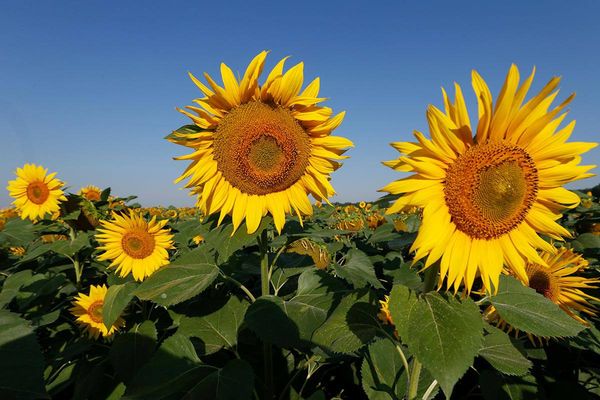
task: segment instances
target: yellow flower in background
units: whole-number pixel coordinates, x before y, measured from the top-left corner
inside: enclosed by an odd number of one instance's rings
[[[72,302],[73,306],[70,311],[73,315],[77,317],[76,321],[86,330],[90,337],[96,339],[101,336],[104,337],[111,337],[120,327],[125,325],[124,321],[121,317],[117,319],[110,329],[107,329],[103,321],[103,306],[105,297],[108,289],[105,285],[97,286],[91,285],[89,295],[83,293],[79,293]]]
[[[378,314],[378,318],[384,323],[390,325],[394,325],[392,317],[389,308],[389,300],[390,302],[389,296],[385,295],[383,300],[379,300],[380,306],[380,310]]]
[[[596,289],[600,280],[574,275],[578,272],[584,271],[588,265],[588,261],[581,256],[566,248],[561,248],[555,253],[541,252],[540,255],[547,265],[528,263],[526,269],[528,280],[525,284],[558,305],[567,314],[584,325],[590,324],[577,314],[581,313],[591,316],[595,316],[597,310],[588,300],[600,301],[600,299],[583,292],[587,289]],[[515,330],[501,318],[493,306],[489,306],[484,313],[485,318],[490,322],[494,322],[502,329],[510,331]]]
[[[91,185],[90,185],[80,189],[79,194],[80,195],[90,201],[100,201],[101,199],[101,195],[102,191],[99,187]]]
[[[63,182],[55,178],[56,173],[48,174],[47,170],[40,166],[33,164],[25,164],[23,168],[17,168],[16,172],[17,178],[8,182],[7,190],[9,191],[10,196],[14,198],[13,204],[17,209],[22,219],[29,219],[35,222],[47,215],[59,212],[59,202],[67,200],[62,190]]]
[[[131,210],[129,215],[121,215],[114,213],[112,221],[101,221],[102,228],[99,228],[96,237],[100,245],[97,249],[106,251],[97,258],[101,260],[111,260],[110,267],[115,267],[120,276],[124,277],[131,273],[136,281],[142,281],[161,267],[169,263],[168,250],[173,248],[173,236],[168,229],[162,229],[168,220],[157,221],[155,216],[148,223],[141,215]]]
[[[20,246],[16,247],[10,247],[9,250],[10,254],[17,257],[21,257],[25,255],[26,251],[26,250],[24,247]]]
[[[195,244],[198,245],[204,242],[205,241],[204,236],[200,235],[197,235],[192,238],[192,239]]]
[[[522,281],[527,282],[526,263],[545,264],[535,249],[554,251],[554,247],[542,239],[538,233],[559,240],[571,234],[556,222],[565,208],[572,208],[579,204],[579,196],[561,187],[567,183],[592,176],[589,172],[594,166],[580,166],[581,154],[595,147],[596,143],[566,142],[574,129],[574,121],[559,129],[566,115],[563,111],[573,96],[554,108],[550,108],[558,92],[557,88],[560,78],[554,78],[534,97],[524,102],[535,71],[519,86],[519,71],[513,64],[495,105],[487,85],[477,72],[473,71],[473,85],[478,101],[478,117],[476,127],[472,128],[461,89],[456,85],[456,98],[453,104],[443,90],[445,113],[431,105],[427,111],[431,140],[419,132],[413,133],[418,141],[391,144],[402,154],[398,159],[383,163],[397,171],[408,172],[413,174],[390,184],[381,190],[402,195],[386,212],[395,213],[411,206],[423,208],[422,226],[410,251],[416,251],[415,261],[426,257],[425,268],[440,260],[440,287],[445,277],[448,286],[457,291],[463,282],[468,293],[476,276],[480,274],[486,291],[495,292],[504,262]]]
[[[285,57],[269,73],[263,85],[258,82],[268,52],[264,51],[253,58],[240,81],[226,64],[220,64],[224,87],[219,86],[208,74],[204,74],[209,86],[203,84],[190,73],[191,78],[206,97],[194,100],[197,105],[180,111],[189,117],[203,131],[189,134],[174,132],[170,141],[193,149],[193,153],[176,159],[193,161],[176,182],[189,178],[186,185],[197,198],[197,206],[204,216],[220,212],[219,225],[226,215],[232,215],[234,232],[245,218],[249,234],[256,231],[263,216],[269,213],[273,216],[276,229],[280,232],[284,225],[286,214],[296,213],[302,222],[302,215],[312,215],[312,206],[307,196],[311,194],[316,200],[325,201],[336,193],[329,182],[331,173],[340,167],[344,152],[354,144],[346,138],[331,136],[331,132],[342,123],[344,112],[333,117],[331,108],[317,105],[326,99],[319,97],[319,77],[301,91],[304,79],[302,62],[283,73]]]
[[[366,202],[362,201],[359,203],[359,207],[362,209],[365,209],[366,205],[367,205]]]

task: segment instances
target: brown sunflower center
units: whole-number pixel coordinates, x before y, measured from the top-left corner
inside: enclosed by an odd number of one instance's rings
[[[36,181],[29,184],[27,188],[27,196],[29,200],[35,204],[42,204],[49,198],[50,191],[46,183],[40,181]]]
[[[102,323],[103,321],[103,300],[97,300],[91,304],[87,310],[88,315],[89,315],[92,320],[93,321],[97,323]]]
[[[155,239],[150,233],[143,231],[129,231],[123,235],[121,242],[122,244],[123,251],[131,257],[137,259],[142,259],[148,257],[153,253],[155,246]]]
[[[446,203],[454,223],[458,229],[476,239],[492,239],[509,232],[522,222],[536,198],[538,187],[538,174],[533,160],[525,150],[517,146],[501,143],[494,143],[473,146],[457,159],[447,171],[444,191]]]
[[[95,190],[88,190],[88,191],[84,193],[84,197],[88,200],[93,201],[99,201],[101,198],[101,193]]]
[[[526,270],[529,280],[529,287],[533,289],[538,293],[553,301],[557,299],[557,289],[554,278],[550,272],[545,267],[535,264],[527,264]]]
[[[245,193],[259,195],[285,190],[292,185],[304,174],[309,162],[310,152],[310,139],[308,135],[288,110],[259,102],[250,102],[235,108],[224,117],[215,132],[214,147],[214,155],[218,168],[229,183]]]

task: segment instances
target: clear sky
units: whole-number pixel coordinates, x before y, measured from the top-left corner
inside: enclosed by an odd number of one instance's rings
[[[21,1],[0,1],[0,183],[0,208],[10,203],[5,183],[13,178],[15,168],[27,162],[39,163],[53,171],[76,192],[83,185],[111,186],[115,195],[136,194],[143,205],[190,205],[194,202],[181,187],[172,183],[188,163],[171,159],[188,151],[162,138],[189,120],[174,110],[200,96],[186,72],[217,74],[222,60],[241,73],[253,56],[263,49],[270,50],[267,69],[283,56],[292,55],[290,63],[305,61],[305,83],[320,75],[322,94],[335,111],[347,110],[345,122],[335,133],[350,138],[356,144],[344,166],[332,175],[338,201],[373,200],[379,196],[376,190],[400,175],[379,164],[398,155],[387,143],[411,139],[412,129],[426,131],[425,107],[430,103],[442,107],[440,87],[451,88],[454,81],[462,85],[471,106],[475,105],[470,82],[471,69],[480,71],[496,96],[512,61],[518,65],[525,76],[535,64],[538,68],[533,88],[537,90],[554,75],[563,75],[561,98],[577,91],[570,118],[578,121],[573,140],[600,141],[600,23],[600,1],[510,1],[488,2],[464,1],[293,1],[264,2],[252,0],[219,2],[181,1]],[[583,158],[586,163],[600,163],[600,149],[595,149]],[[600,182],[597,176],[574,186],[579,188]],[[471,107],[472,121],[477,107]]]

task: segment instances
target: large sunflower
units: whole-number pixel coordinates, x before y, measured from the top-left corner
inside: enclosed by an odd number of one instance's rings
[[[426,257],[425,269],[440,259],[440,287],[444,278],[456,292],[463,281],[468,292],[478,271],[487,290],[496,291],[503,263],[507,263],[517,276],[527,283],[526,262],[545,264],[536,251],[537,247],[552,252],[555,248],[537,235],[542,234],[559,240],[570,233],[556,222],[565,208],[575,207],[579,202],[579,196],[561,187],[566,183],[591,176],[588,171],[595,166],[580,166],[581,154],[595,147],[594,143],[566,142],[574,129],[574,121],[558,129],[566,114],[563,110],[572,99],[573,95],[554,108],[549,108],[558,93],[557,88],[560,78],[553,78],[535,97],[524,103],[525,96],[532,82],[535,69],[520,87],[518,67],[512,65],[495,105],[487,85],[477,72],[473,71],[472,82],[478,101],[478,124],[472,130],[461,88],[456,84],[456,97],[453,104],[443,90],[445,112],[431,106],[426,110],[431,139],[427,139],[421,132],[414,132],[417,141],[391,144],[402,154],[398,159],[383,163],[397,171],[412,172],[410,176],[387,185],[381,190],[402,195],[386,212],[394,213],[411,206],[423,207],[423,222],[411,251],[416,251],[415,261]]]
[[[97,249],[106,251],[97,258],[101,260],[112,260],[111,267],[115,267],[122,278],[131,273],[136,281],[141,281],[152,274],[159,268],[169,263],[168,249],[173,248],[173,236],[168,229],[162,229],[168,220],[157,221],[155,216],[148,223],[141,215],[131,210],[128,216],[115,213],[112,221],[101,221],[102,228],[99,228],[96,238],[101,245]]]
[[[592,279],[575,275],[578,272],[584,271],[588,265],[588,260],[566,248],[561,248],[555,253],[541,252],[540,256],[545,261],[546,265],[530,263],[526,264],[526,272],[528,279],[527,285],[556,304],[571,317],[585,325],[590,325],[577,314],[581,313],[591,316],[596,315],[596,309],[588,300],[600,301],[599,299],[588,294],[583,290],[597,288],[600,279]],[[485,313],[486,319],[491,322],[495,322],[502,328],[512,329],[498,314],[494,307],[490,305]]]
[[[267,52],[263,51],[252,60],[242,78],[238,80],[228,65],[220,64],[224,87],[219,86],[208,74],[204,74],[210,88],[190,74],[191,78],[206,97],[194,100],[197,105],[180,111],[191,118],[197,128],[195,133],[177,131],[169,137],[172,142],[192,148],[195,152],[175,159],[193,161],[176,182],[189,178],[186,187],[193,188],[192,193],[197,195],[197,207],[206,215],[220,212],[219,224],[226,215],[232,215],[234,232],[245,218],[249,234],[256,231],[262,218],[267,212],[272,214],[277,231],[281,231],[285,222],[285,215],[294,211],[302,221],[302,215],[312,215],[312,207],[307,195],[311,193],[316,200],[326,200],[336,193],[329,182],[331,173],[342,165],[337,161],[346,158],[342,154],[353,145],[350,140],[329,135],[343,121],[344,112],[332,117],[332,109],[317,105],[326,99],[318,97],[320,82],[318,77],[301,91],[303,80],[303,62],[283,73],[285,58],[280,61],[268,75],[264,84],[259,86],[258,79],[262,72]]]
[[[97,286],[91,285],[89,295],[82,293],[78,293],[73,302],[73,306],[70,310],[73,315],[77,317],[77,323],[81,325],[88,333],[90,337],[96,339],[100,336],[105,337],[111,337],[119,328],[125,324],[124,320],[119,317],[108,330],[103,321],[103,306],[105,297],[108,289],[105,285]]]
[[[63,182],[55,178],[56,173],[48,174],[48,170],[34,164],[26,164],[21,168],[17,168],[16,172],[17,178],[8,182],[7,190],[9,191],[10,196],[14,198],[13,204],[17,209],[22,219],[30,218],[34,222],[45,217],[59,212],[59,202],[67,200],[62,190]]]

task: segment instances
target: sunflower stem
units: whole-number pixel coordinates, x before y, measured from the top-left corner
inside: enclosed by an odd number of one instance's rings
[[[417,398],[418,387],[422,365],[417,359],[416,357],[413,357],[411,374],[410,375],[410,383],[408,389],[408,400],[413,400]],[[423,293],[426,293],[430,291],[434,288],[438,273],[439,267],[438,263],[435,263],[428,268],[425,272],[424,277],[423,289]]]
[[[269,248],[267,231],[265,228],[262,232],[258,241],[261,255],[261,296],[265,296],[269,295],[270,287],[269,264],[269,254],[268,250]],[[269,400],[273,400],[273,376],[272,353],[272,346],[268,343],[263,343],[264,364],[265,376],[265,399]]]

